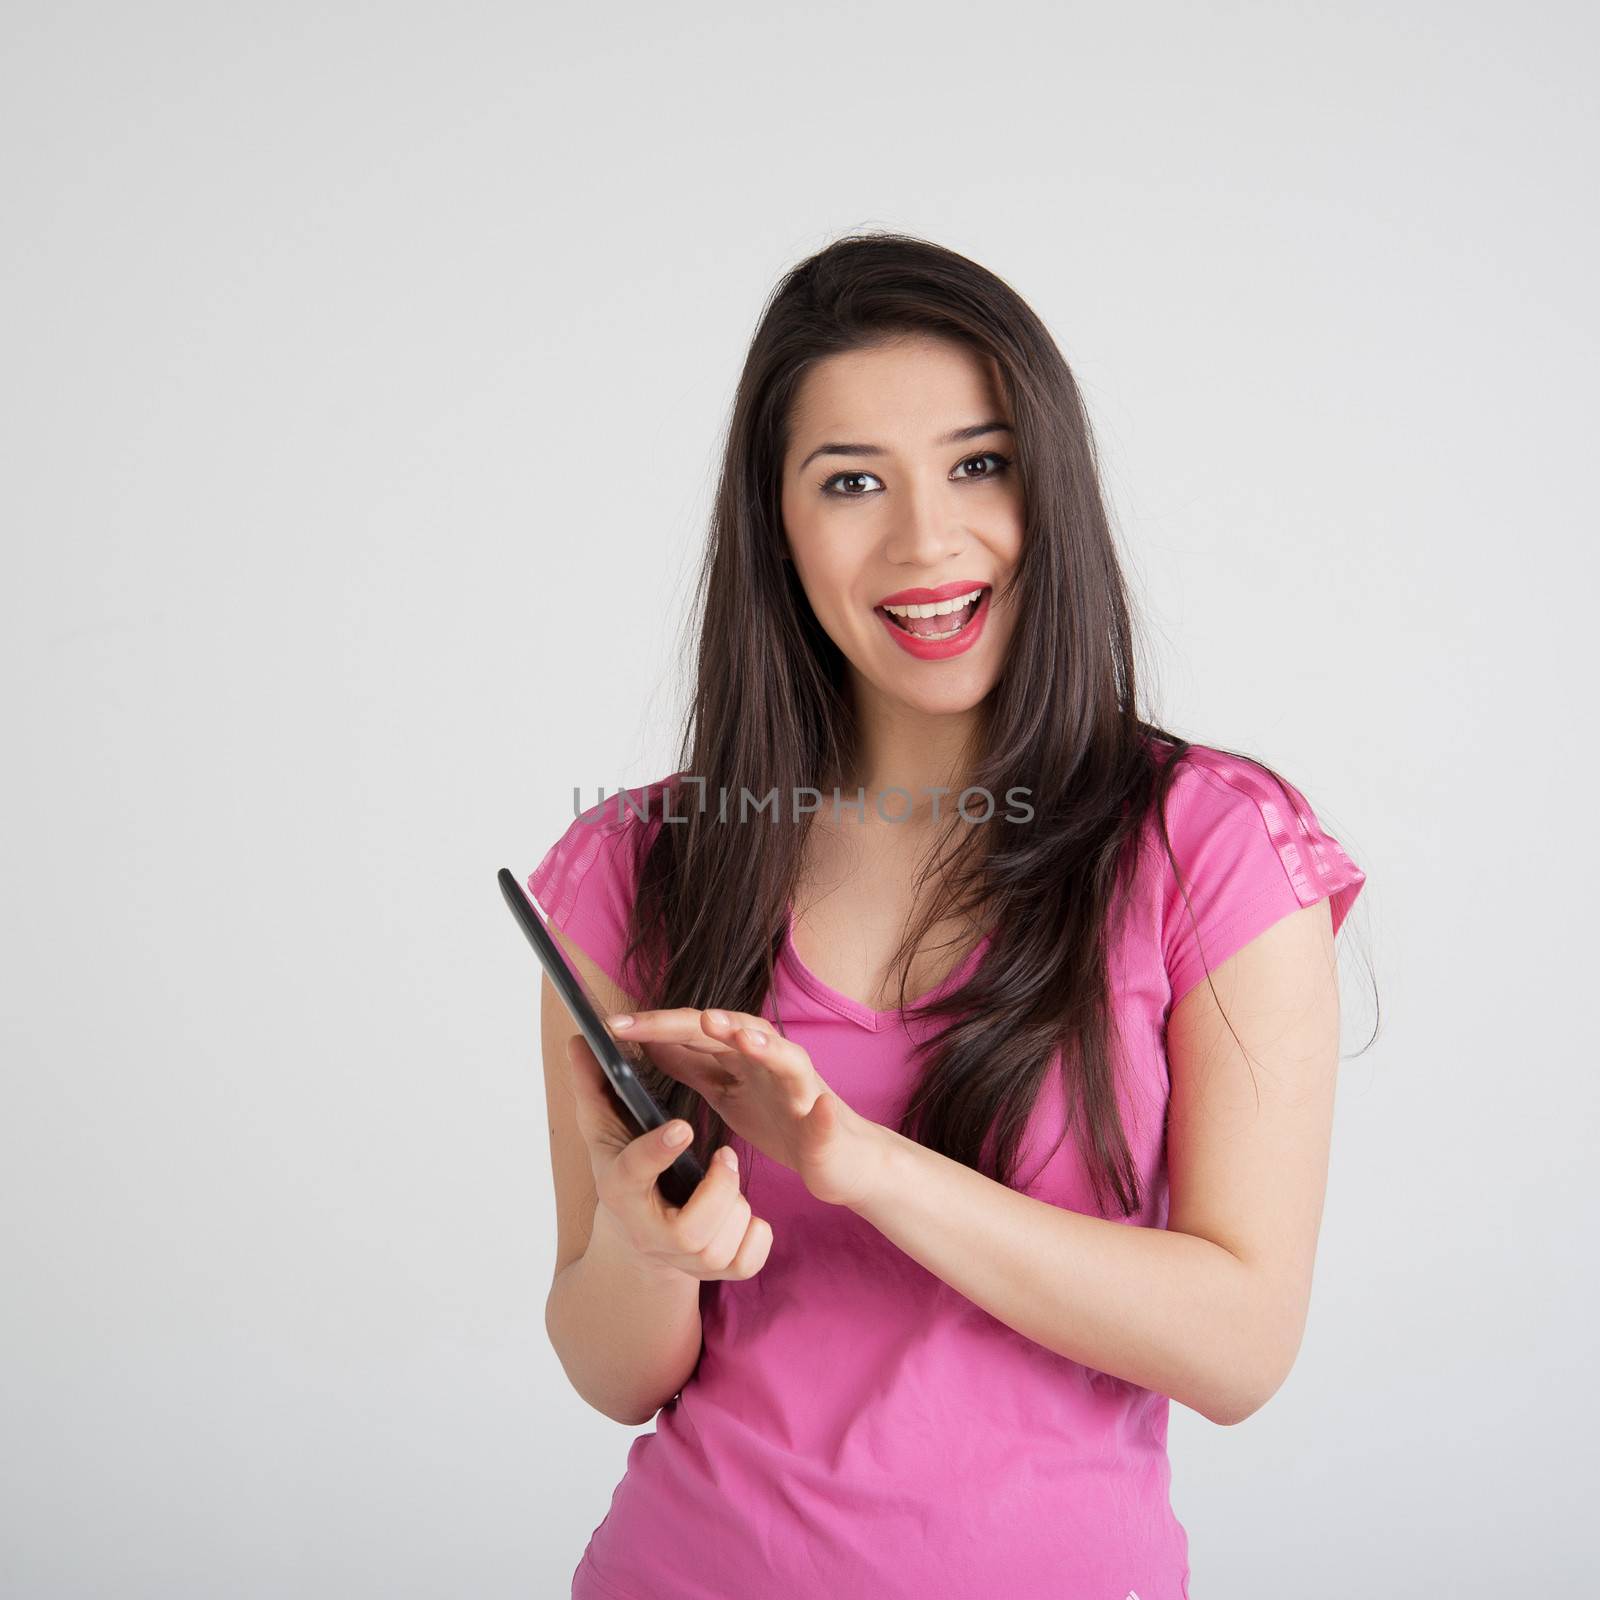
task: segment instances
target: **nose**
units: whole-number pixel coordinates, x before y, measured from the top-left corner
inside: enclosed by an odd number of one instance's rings
[[[962,550],[968,537],[946,485],[910,482],[903,490],[887,531],[884,552],[885,558],[892,564],[934,569]]]

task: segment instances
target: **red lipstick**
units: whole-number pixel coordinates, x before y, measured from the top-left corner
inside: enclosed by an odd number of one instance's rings
[[[964,653],[976,643],[983,631],[989,608],[991,588],[985,584],[958,581],[935,588],[909,588],[886,597],[873,609],[895,644],[907,653],[922,661],[942,661]],[[940,639],[921,638],[903,628],[882,608],[886,605],[923,605],[959,598],[981,588],[982,592],[967,623],[955,635]]]
[[[880,598],[877,606],[898,605],[930,604],[956,598],[988,585],[978,581],[963,581],[957,580],[932,588],[917,587],[904,589]]]

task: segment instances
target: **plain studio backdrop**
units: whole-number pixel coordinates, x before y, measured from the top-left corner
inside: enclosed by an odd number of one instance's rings
[[[1145,634],[1151,709],[1181,733],[1262,756],[1300,786],[1370,879],[1342,941],[1346,1059],[1309,1331],[1287,1385],[1245,1425],[1223,1430],[1174,1405],[1169,1449],[1199,1597],[1565,1593],[1589,1571],[1595,1450],[1593,1339],[1593,754],[1575,694],[1594,681],[1597,218],[1593,13],[1587,7],[698,5],[585,12],[505,6],[8,6],[0,40],[4,412],[5,920],[0,1198],[0,1591],[19,1598],[561,1596],[633,1437],[571,1392],[542,1327],[556,1243],[531,953],[499,898],[497,868],[524,875],[572,817],[572,787],[638,783],[672,770],[683,677],[675,652],[737,370],[767,292],[792,262],[852,229],[901,228],[967,253],[1009,280],[1047,322],[1083,385]]]

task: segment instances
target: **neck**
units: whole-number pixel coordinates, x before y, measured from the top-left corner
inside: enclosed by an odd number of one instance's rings
[[[897,826],[933,825],[936,789],[939,826],[951,815],[964,784],[973,748],[981,728],[982,707],[960,712],[925,712],[888,700],[868,685],[856,683],[853,697],[856,710],[856,771],[840,784],[846,799],[853,799],[857,787],[865,788],[869,820],[879,819],[879,809],[891,817],[907,819]]]

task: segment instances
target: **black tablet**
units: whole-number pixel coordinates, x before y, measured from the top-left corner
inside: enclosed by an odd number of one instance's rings
[[[503,896],[567,1009],[599,1061],[621,1107],[624,1121],[633,1123],[641,1134],[663,1125],[669,1120],[637,1075],[634,1066],[649,1064],[642,1049],[636,1042],[616,1039],[603,1024],[591,993],[546,928],[544,914],[508,869],[500,868],[497,877]],[[668,1203],[683,1206],[706,1175],[704,1169],[688,1149],[658,1176],[657,1186]]]

